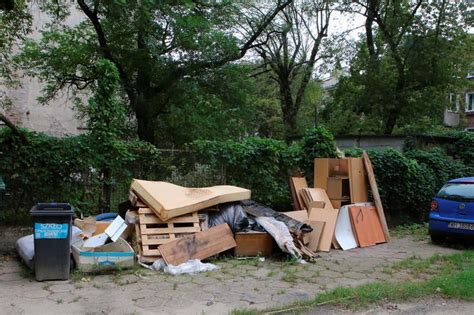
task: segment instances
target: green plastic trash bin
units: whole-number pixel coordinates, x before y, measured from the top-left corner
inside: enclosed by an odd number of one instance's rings
[[[34,261],[35,277],[37,281],[52,280],[65,280],[69,279],[70,267],[70,245],[72,226],[73,210],[72,206],[66,203],[39,203],[30,210],[30,213],[33,218],[34,226],[34,246],[35,250]]]

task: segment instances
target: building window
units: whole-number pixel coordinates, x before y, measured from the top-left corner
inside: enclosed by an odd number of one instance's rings
[[[454,93],[449,93],[448,98],[448,105],[447,109],[452,112],[459,112],[459,101],[458,95],[457,95]]]
[[[466,93],[466,112],[474,112],[474,92],[468,92],[470,93]]]

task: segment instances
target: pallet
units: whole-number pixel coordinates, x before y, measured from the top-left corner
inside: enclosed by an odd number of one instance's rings
[[[151,256],[156,257],[161,255],[158,249],[159,246],[188,235],[202,231],[199,224],[199,218],[197,212],[173,218],[163,222],[150,208],[140,208],[138,212],[139,218],[139,230],[140,240],[141,256],[146,257]]]

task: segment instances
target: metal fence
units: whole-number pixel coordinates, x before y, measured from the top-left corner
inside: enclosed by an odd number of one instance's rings
[[[135,162],[122,170],[114,170],[109,182],[110,190],[110,203],[109,207],[111,211],[116,211],[119,204],[127,200],[130,184],[133,178],[149,180],[164,181],[170,182],[178,185],[192,187],[203,187],[217,185],[226,183],[225,166],[213,167],[204,161],[197,158],[192,151],[161,149],[160,164],[151,167],[140,162]],[[8,178],[5,178],[7,188],[3,200],[0,206],[0,223],[15,224],[26,222],[29,218],[28,210],[37,202],[69,202],[77,209],[85,215],[101,213],[104,209],[100,207],[104,196],[104,186],[98,175],[97,170],[91,169],[82,173],[72,175],[78,178],[77,182],[67,187],[58,187],[60,191],[53,195],[38,195],[34,193],[34,187],[22,187],[22,193],[18,193],[18,189],[8,189]],[[36,195],[32,198],[28,195]]]

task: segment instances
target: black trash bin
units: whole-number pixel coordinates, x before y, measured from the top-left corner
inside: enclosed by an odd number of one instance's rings
[[[50,280],[65,280],[69,279],[70,267],[70,245],[73,213],[73,209],[71,205],[66,203],[39,203],[30,210],[30,213],[33,218],[34,226],[34,241],[35,253],[34,258],[35,276],[37,281]]]

